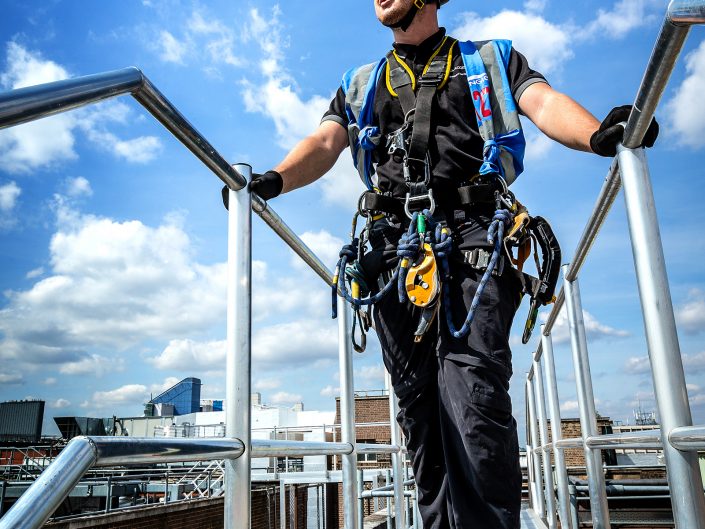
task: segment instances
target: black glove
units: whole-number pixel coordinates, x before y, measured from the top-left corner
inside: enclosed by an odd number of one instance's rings
[[[283,180],[281,175],[277,171],[271,170],[263,174],[254,173],[251,182],[248,183],[248,191],[255,193],[263,199],[268,200],[277,196],[281,193],[283,186]],[[227,186],[224,186],[221,191],[223,203],[227,210],[229,206],[229,191]]]
[[[627,121],[632,110],[631,104],[613,108],[590,139],[590,145],[593,151],[600,156],[611,157],[615,157],[617,145],[623,141],[624,133],[624,129],[619,123]],[[640,146],[647,147],[652,147],[657,139],[659,132],[659,126],[656,120],[653,118],[651,123]]]

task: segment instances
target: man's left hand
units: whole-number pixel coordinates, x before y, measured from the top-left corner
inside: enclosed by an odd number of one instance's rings
[[[601,124],[598,130],[591,136],[590,143],[593,152],[601,156],[612,157],[616,156],[617,145],[623,141],[624,133],[624,128],[621,123],[627,121],[632,110],[632,105],[624,105],[626,106],[615,107],[607,116]],[[657,139],[659,132],[659,126],[657,120],[653,119],[640,146],[643,147],[652,147]]]

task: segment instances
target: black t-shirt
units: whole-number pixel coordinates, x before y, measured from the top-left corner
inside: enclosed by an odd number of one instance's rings
[[[483,141],[479,133],[474,106],[471,97],[464,64],[456,42],[453,49],[451,72],[449,80],[437,93],[434,101],[429,149],[432,167],[432,186],[435,195],[441,199],[478,172],[482,162]],[[374,121],[380,128],[384,139],[373,154],[381,192],[404,198],[407,191],[402,172],[402,165],[391,158],[387,151],[386,142],[387,135],[403,126],[404,116],[399,100],[389,93],[386,83],[378,82],[374,104]],[[412,69],[418,78],[433,53],[442,42],[446,30],[442,28],[419,45],[394,44],[395,51]],[[512,48],[507,73],[514,99],[518,101],[526,88],[537,82],[546,82],[543,75],[531,69],[523,55]],[[347,128],[348,121],[345,109],[345,94],[340,87],[321,121],[332,120]]]

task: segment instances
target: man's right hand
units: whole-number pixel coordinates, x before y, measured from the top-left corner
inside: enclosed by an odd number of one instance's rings
[[[271,170],[261,174],[254,173],[251,182],[248,183],[248,191],[255,193],[263,199],[268,200],[277,196],[281,193],[283,186],[283,180],[281,175],[277,171]],[[229,207],[229,190],[227,186],[224,186],[221,191],[223,203],[227,210]]]
[[[612,109],[600,126],[598,130],[593,134],[590,140],[590,145],[593,152],[601,156],[610,157],[614,157],[617,152],[617,145],[623,141],[624,133],[624,128],[621,123],[627,121],[633,108],[630,104]],[[653,118],[640,146],[647,147],[652,147],[657,139],[659,132],[659,126],[656,120]]]

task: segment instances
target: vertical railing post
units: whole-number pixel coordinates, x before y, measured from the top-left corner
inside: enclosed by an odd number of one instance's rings
[[[582,306],[578,281],[576,277],[574,281],[564,280],[564,287],[571,341],[579,407],[581,428],[586,462],[586,469],[589,485],[590,500],[593,525],[595,529],[610,529],[609,513],[603,469],[601,451],[587,446],[586,439],[598,434],[594,395],[590,367]],[[563,265],[563,272],[565,277],[569,269],[569,265]]]
[[[555,443],[562,439],[562,428],[554,356],[551,336],[545,336],[544,331],[544,325],[541,329],[542,336],[543,364],[546,380],[546,391],[550,416],[551,434],[553,449],[559,506],[560,518],[562,529],[578,529],[570,527],[572,523],[570,514],[569,499],[568,478],[564,452],[556,447]]]
[[[543,382],[543,377],[540,360],[534,360],[534,375],[535,387],[534,385],[536,403],[537,417],[539,425],[539,435],[544,473],[544,482],[545,486],[544,491],[547,512],[546,517],[548,523],[549,529],[556,529],[557,525],[554,486],[550,452],[542,448],[548,444],[548,430]]]
[[[226,391],[226,437],[241,439],[246,449],[240,458],[225,460],[224,529],[250,529],[251,521],[250,507],[251,503],[251,316],[251,243],[252,239],[251,220],[251,194],[244,188],[239,191],[229,190],[228,254],[227,275],[228,279],[227,302]],[[248,164],[235,165],[236,170],[249,182],[252,169]]]
[[[395,529],[406,529],[404,482],[406,477],[403,471],[403,461],[404,453],[401,451],[391,454],[394,492],[395,520]],[[385,385],[389,395],[390,425],[391,443],[402,448],[402,441],[401,430],[397,418],[399,411],[398,399],[393,389],[389,373],[385,373]]]
[[[534,505],[534,509],[542,519],[545,515],[546,511],[545,506],[545,501],[543,489],[543,479],[541,469],[541,461],[537,450],[540,444],[537,427],[536,410],[534,384],[531,378],[527,378],[527,398],[529,411],[528,420],[530,438],[527,449],[527,466],[533,464],[533,477]]]
[[[618,151],[620,172],[623,185],[633,253],[644,322],[656,400],[661,426],[664,453],[676,527],[680,529],[705,529],[705,498],[703,494],[703,483],[699,468],[698,457],[695,452],[682,452],[672,447],[668,441],[669,434],[674,428],[693,425],[668,280],[653,192],[646,155],[643,149],[632,150],[619,146]]]
[[[287,529],[286,520],[286,509],[287,505],[286,498],[286,485],[284,481],[280,479],[280,502],[279,509],[280,523],[279,525],[280,529]]]
[[[364,509],[365,501],[361,494],[364,490],[364,475],[363,470],[359,469],[357,470],[358,476],[357,478],[358,482],[358,492],[360,495],[358,499],[358,529],[362,529],[364,524]]]
[[[393,529],[392,524],[392,519],[391,498],[387,497],[385,500],[386,504],[386,529]],[[391,470],[387,469],[385,472],[385,485],[388,486],[392,484]]]
[[[351,338],[352,311],[351,307],[342,297],[338,297],[339,353],[339,361],[340,389],[341,441],[350,444],[354,447],[356,442],[355,425],[355,406]],[[351,454],[341,455],[343,481],[342,485],[343,493],[343,513],[344,529],[357,529],[358,512],[356,506],[359,492],[356,473],[357,469],[357,456],[355,450]]]

